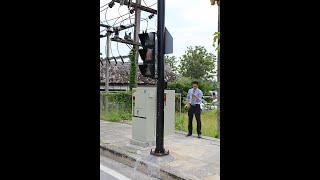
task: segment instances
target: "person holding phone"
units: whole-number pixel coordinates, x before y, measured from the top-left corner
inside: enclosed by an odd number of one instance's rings
[[[191,136],[192,134],[192,126],[193,116],[194,114],[197,122],[197,130],[198,138],[201,138],[201,110],[200,105],[202,101],[203,93],[198,87],[198,83],[197,81],[193,81],[192,86],[192,88],[188,90],[187,99],[186,97],[187,104],[189,121],[188,124],[188,134],[185,136]]]

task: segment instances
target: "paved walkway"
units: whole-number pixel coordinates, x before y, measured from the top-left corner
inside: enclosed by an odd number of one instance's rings
[[[189,179],[203,179],[207,180],[211,179],[214,180],[219,179],[220,169],[220,141],[216,139],[204,137],[203,139],[199,139],[194,136],[189,137],[185,137],[185,134],[177,133],[173,135],[164,138],[164,145],[165,149],[170,151],[170,153],[174,158],[174,160],[165,164],[166,168],[171,170],[178,174],[182,175],[186,177],[193,177]],[[137,151],[143,155],[150,154],[150,148],[142,148],[138,151],[128,144],[131,138],[131,125],[122,123],[113,123],[104,121],[100,121],[100,147],[104,146],[115,147],[116,151],[126,152],[133,155],[137,155]],[[156,147],[150,147],[154,149]]]

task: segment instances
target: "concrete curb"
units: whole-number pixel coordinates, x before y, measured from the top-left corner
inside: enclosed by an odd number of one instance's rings
[[[143,173],[148,174],[149,170],[154,168],[155,167],[157,169],[158,175],[160,174],[161,179],[176,180],[174,179],[185,180],[200,180],[200,178],[192,175],[190,174],[186,174],[189,172],[183,172],[178,169],[174,169],[171,167],[164,164],[160,165],[160,167],[154,163],[148,161],[142,160],[137,155],[134,151],[132,152],[126,150],[116,146],[103,141],[104,140],[100,139],[100,155],[104,156],[126,165],[135,169]],[[202,136],[202,139],[209,140],[207,141],[213,142],[214,145],[220,146],[220,139],[212,138],[213,137]],[[185,136],[186,132],[179,131],[175,131],[175,133],[180,134]],[[197,138],[197,135],[193,134],[191,138]],[[114,123],[124,124],[125,123],[117,122],[111,122]],[[142,150],[145,152],[146,154],[146,150]]]
[[[121,163],[134,168],[137,160],[133,153],[132,154],[114,146],[106,144],[100,144],[100,155],[102,155]],[[169,167],[164,166],[160,166],[160,175],[161,179],[176,180],[200,180],[200,178],[191,175],[185,174],[182,175],[181,173],[171,171]],[[137,167],[137,170],[144,173],[148,174],[148,167],[153,166],[155,166],[151,163],[143,160],[139,160],[139,167]]]

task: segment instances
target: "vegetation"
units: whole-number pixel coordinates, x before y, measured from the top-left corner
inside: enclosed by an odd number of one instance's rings
[[[108,97],[108,102],[107,111],[104,111],[100,112],[100,119],[102,120],[106,120],[116,122],[118,122],[122,120],[131,120],[132,108],[132,103],[131,92],[129,91],[125,92],[107,93],[105,93],[101,94]]]
[[[219,7],[220,5],[220,0],[210,0],[211,5],[215,5],[216,2]]]
[[[165,55],[165,59],[164,57],[165,63],[169,65],[172,71],[172,72],[177,73],[178,73],[177,60],[175,56],[171,56]]]
[[[218,44],[215,50],[218,51],[220,51],[220,40],[219,42],[220,36],[220,32],[215,32],[214,35],[213,43],[213,47],[215,47],[217,42],[217,44]]]
[[[202,130],[202,135],[216,138],[218,137],[217,118],[218,113],[217,109],[214,110],[202,112],[201,116]],[[184,132],[188,132],[188,117],[187,113],[182,113],[181,116],[181,121],[179,118],[179,113],[177,112],[175,116],[175,126],[176,130],[182,131]],[[194,117],[193,120],[193,133],[196,134],[196,121]]]
[[[137,87],[137,62],[135,58],[135,48],[133,48],[130,52],[129,54],[130,64],[129,81],[129,88],[131,92],[133,88]]]
[[[194,47],[188,47],[188,48],[184,55],[180,58],[179,73],[184,77],[189,77],[192,79],[196,79],[207,80],[212,79],[215,72],[215,67],[216,57],[212,53],[208,53],[206,49],[202,46],[196,46]]]
[[[173,90],[175,90],[176,93],[181,93],[182,96],[185,97],[187,96],[187,93],[190,88],[192,88],[192,82],[198,79],[192,79],[188,77],[182,77],[182,78],[175,81],[171,82],[168,83],[168,89]],[[201,89],[202,90],[204,94],[209,94],[209,92],[211,89],[210,85],[207,82],[200,79],[198,80],[199,84],[199,89]]]

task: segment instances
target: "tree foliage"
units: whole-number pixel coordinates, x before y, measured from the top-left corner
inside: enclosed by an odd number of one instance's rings
[[[212,35],[214,36],[213,41],[213,47],[215,47],[216,47],[216,49],[214,50],[219,51],[220,51],[220,40],[219,42],[220,38],[220,32],[216,32]],[[218,4],[216,5],[220,6],[220,0],[210,0],[211,5],[213,5]],[[216,46],[216,42],[217,44],[217,48]]]
[[[213,43],[213,47],[215,47],[216,47],[216,49],[214,50],[219,51],[220,51],[220,40],[219,42],[220,38],[220,32],[215,32],[214,35]],[[217,48],[216,46],[216,42],[217,44]]]
[[[172,72],[176,73],[178,72],[177,61],[176,57],[175,56],[171,56],[165,55],[165,59],[164,57],[165,63],[169,65],[172,71]]]
[[[200,83],[199,84],[198,88],[202,91],[204,95],[208,95],[211,88],[208,82],[200,79],[192,79],[187,77],[183,77],[175,81],[173,81],[168,83],[168,89],[175,90],[176,93],[181,93],[181,96],[186,98],[188,90],[192,88],[192,82],[196,80]]]
[[[215,67],[216,57],[212,53],[208,53],[206,49],[202,46],[196,46],[194,47],[188,47],[188,48],[184,55],[183,54],[180,58],[179,73],[184,77],[189,77],[192,79],[196,79],[207,80],[212,78],[215,72]]]
[[[220,0],[210,0],[211,5],[215,5],[217,3],[218,6],[220,6]]]

